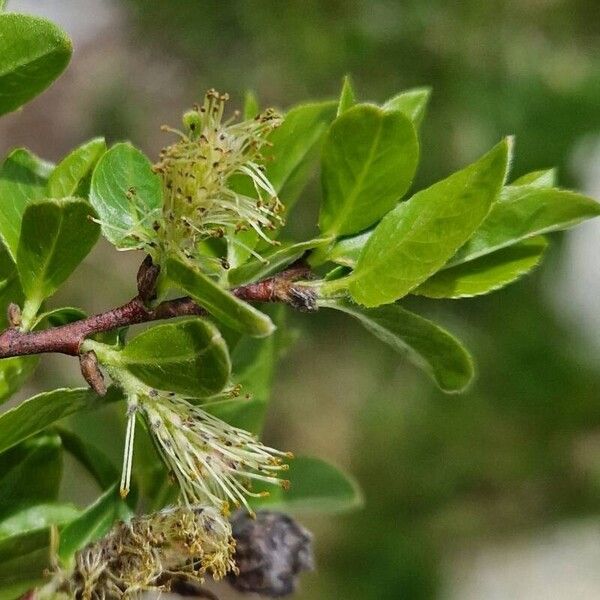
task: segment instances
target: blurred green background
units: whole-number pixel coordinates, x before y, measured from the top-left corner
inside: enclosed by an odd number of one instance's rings
[[[329,459],[353,473],[365,490],[366,508],[352,515],[303,518],[316,534],[319,571],[304,578],[297,598],[316,600],[338,597],[347,600],[457,598],[596,598],[600,596],[600,349],[599,228],[591,226],[563,237],[554,237],[554,251],[536,274],[488,298],[430,303],[411,301],[423,313],[433,315],[464,340],[476,358],[479,379],[467,394],[447,397],[416,371],[341,315],[291,316],[301,335],[277,374],[265,437],[273,444]],[[54,161],[76,143],[102,133],[111,141],[129,138],[155,158],[165,139],[158,128],[164,122],[176,125],[180,114],[210,87],[229,92],[238,107],[246,89],[254,90],[262,104],[285,108],[300,101],[337,96],[343,74],[350,73],[361,99],[381,101],[407,87],[432,86],[432,101],[422,129],[422,160],[416,186],[428,184],[471,161],[507,133],[517,137],[513,174],[556,165],[561,183],[599,196],[600,180],[600,23],[597,0],[407,0],[118,0],[11,0],[8,8],[51,16],[74,37],[76,48],[72,67],[48,93],[0,124],[0,151],[21,143]],[[131,295],[137,256],[118,255],[105,246],[96,251],[57,300],[98,311]],[[68,359],[47,360],[26,392],[78,380]],[[293,230],[299,235],[315,230],[320,186],[315,181],[295,210]]]

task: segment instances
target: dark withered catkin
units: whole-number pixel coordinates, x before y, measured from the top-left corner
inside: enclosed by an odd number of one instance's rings
[[[314,559],[312,545],[312,535],[290,517],[281,513],[269,511],[259,511],[254,519],[244,512],[237,513],[232,520],[233,537],[237,541],[234,559],[239,570],[237,576],[232,573],[228,576],[229,583],[239,591],[247,593],[257,593],[267,597],[282,597],[293,593],[296,589],[300,572],[314,569]]]

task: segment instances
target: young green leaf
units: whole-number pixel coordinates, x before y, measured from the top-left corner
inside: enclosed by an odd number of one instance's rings
[[[17,265],[22,287],[26,297],[37,310],[44,299],[52,295],[86,256],[97,241],[99,234],[99,226],[91,220],[95,215],[88,203],[81,199],[73,198],[64,198],[41,201],[28,206],[23,216],[21,236],[17,253]]]
[[[474,374],[472,358],[462,344],[449,333],[434,323],[395,304],[386,305],[373,309],[366,309],[346,301],[322,301],[322,306],[342,311],[354,317],[370,332],[397,351],[407,356],[409,360],[428,373],[442,390],[449,393],[462,391],[470,382]]]
[[[327,259],[340,265],[348,267],[354,268],[363,249],[375,229],[370,229],[356,235],[340,239],[327,251]]]
[[[306,184],[310,173],[318,156],[318,149],[325,130],[335,116],[336,102],[324,102],[300,105],[289,110],[286,114],[282,125],[272,132],[269,139],[272,146],[268,152],[271,159],[267,167],[267,177],[273,186],[288,212],[297,199],[300,193]]]
[[[60,198],[74,196],[87,196],[86,184],[89,180],[96,164],[100,158],[106,151],[106,144],[103,138],[95,138],[76,148],[59,163],[49,177],[47,188],[47,195],[52,198]]]
[[[67,567],[71,565],[74,555],[79,549],[105,535],[110,529],[115,521],[123,519],[130,514],[128,507],[119,496],[117,482],[108,489],[91,505],[75,519],[68,524],[60,533],[60,542],[58,552],[58,556],[63,566]]]
[[[360,508],[363,503],[363,497],[357,482],[347,474],[330,464],[317,458],[298,456],[291,461],[289,470],[286,476],[291,482],[289,490],[278,488],[268,487],[269,495],[253,503],[256,508],[280,509],[287,512],[316,513],[339,513],[346,512]]]
[[[499,289],[515,281],[531,271],[539,264],[548,245],[547,241],[542,237],[536,237],[470,261],[439,271],[412,292],[414,294],[434,298],[463,298],[486,294]]]
[[[5,451],[45,429],[52,426],[56,422],[80,410],[92,410],[107,403],[122,400],[122,393],[117,389],[111,386],[107,395],[103,397],[98,396],[88,388],[66,389],[62,388],[36,395],[13,408],[0,415],[0,453]]]
[[[600,216],[600,203],[588,197],[574,192],[551,188],[540,188],[535,185],[506,186],[486,219],[475,233],[447,264],[445,268],[471,260],[532,237],[572,227],[587,219]]]
[[[108,457],[98,448],[73,432],[63,427],[58,426],[53,429],[60,436],[64,449],[76,459],[94,478],[103,491],[111,487],[113,483],[119,480],[120,472]]]
[[[0,168],[0,196],[2,203],[2,209],[0,213],[0,237],[15,262],[16,259],[23,213],[28,205],[34,201],[44,198],[46,183],[52,167],[24,148],[18,148],[9,154]]]
[[[36,320],[36,326],[40,326],[45,322],[52,327],[57,327],[81,320],[86,318],[87,314],[83,310],[76,307],[60,307],[40,314]]]
[[[245,120],[252,119],[258,115],[260,111],[258,100],[255,94],[251,90],[247,90],[244,96],[243,115]]]
[[[118,351],[118,363],[149,386],[163,390],[168,390],[192,397],[206,397],[220,392],[228,380],[231,367],[227,348],[221,335],[214,325],[207,321],[196,317],[175,322],[158,325],[148,329],[129,341],[123,349]]]
[[[476,162],[449,177],[418,193],[386,215],[375,229],[360,255],[356,268],[349,277],[325,284],[339,290],[346,284],[352,297],[361,304],[371,307],[392,302],[403,297],[440,269],[473,234],[481,224],[498,194],[505,179],[509,161],[509,140],[504,140]]]
[[[0,523],[0,539],[18,535],[30,531],[39,529],[53,525],[62,525],[72,520],[78,516],[80,511],[70,503],[51,503],[41,504],[28,507],[12,515]]]
[[[37,356],[25,356],[23,357],[13,357],[0,360],[0,404],[6,400],[23,385],[36,368],[39,360]]]
[[[423,120],[431,93],[431,88],[415,88],[401,93],[387,101],[382,107],[385,111],[400,111],[412,121],[418,129]]]
[[[262,260],[256,259],[252,259],[239,267],[232,269],[228,272],[228,282],[230,286],[237,286],[263,279],[276,272],[284,268],[298,259],[307,251],[318,247],[328,242],[327,238],[318,238],[312,240],[296,243],[283,243],[281,246],[269,253],[265,253]]]
[[[0,15],[0,91],[0,115],[16,110],[48,87],[64,70],[69,62],[72,51],[71,41],[56,25],[44,19],[27,15],[4,13]]]
[[[418,160],[419,148],[415,129],[411,121],[399,111],[387,112],[375,106],[363,104],[350,108],[334,121],[323,144],[322,163],[322,176],[323,198],[319,219],[319,227],[324,234],[334,236],[355,233],[370,226],[391,210],[408,189],[415,173]]]
[[[1,457],[2,470],[0,472],[0,520],[19,511],[25,507],[56,500],[62,475],[62,449],[60,439],[56,436],[44,436],[33,440],[25,442],[22,447],[14,448]]]
[[[40,584],[44,583],[44,572],[51,567],[51,529],[46,527],[0,540],[0,600],[13,600],[20,598],[22,594]]]
[[[266,166],[266,175],[276,191],[288,214],[309,180],[318,158],[321,142],[328,125],[335,118],[336,102],[329,101],[319,103],[303,104],[289,110],[285,116],[283,123],[269,135],[269,141],[272,145],[268,150],[269,161]],[[253,230],[234,233],[237,243],[229,243],[228,260],[231,266],[236,267],[243,264],[251,255],[251,251],[256,247],[260,240],[258,234]]]
[[[339,116],[347,110],[356,104],[356,99],[351,80],[349,76],[345,76],[343,80],[343,84],[338,104],[337,112],[337,116]]]
[[[271,334],[275,328],[268,316],[228,292],[207,276],[185,264],[170,258],[167,262],[167,276],[173,283],[184,291],[216,318],[232,329],[257,337],[263,337]]]
[[[89,199],[97,212],[101,221],[103,235],[119,249],[130,249],[140,247],[142,238],[153,237],[152,225],[159,216],[163,201],[162,194],[162,185],[159,175],[153,172],[151,163],[144,154],[128,143],[119,143],[106,152],[97,163],[92,176]]]
[[[557,175],[556,169],[552,168],[552,169],[534,171],[526,174],[518,178],[512,182],[512,186],[526,185],[544,188],[550,188],[555,187]]]
[[[232,353],[232,379],[234,384],[242,386],[243,396],[204,404],[204,409],[230,424],[258,435],[262,429],[267,408],[270,398],[272,381],[278,360],[289,339],[289,331],[283,326],[285,322],[285,309],[280,305],[272,307],[271,311],[274,322],[279,326],[274,335],[260,339],[243,336],[236,345]]]

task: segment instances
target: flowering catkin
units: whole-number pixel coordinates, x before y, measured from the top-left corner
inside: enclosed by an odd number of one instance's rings
[[[74,567],[66,571],[58,571],[50,582],[36,593],[35,600],[133,600],[141,597],[144,591],[164,591],[169,589],[170,580],[176,576],[200,583],[209,575],[216,579],[220,579],[230,572],[237,572],[232,556],[235,546],[229,522],[215,508],[198,506],[186,507],[181,506],[165,509],[157,513],[133,518],[129,523],[119,523],[103,538],[85,547],[76,554]]]
[[[282,122],[280,116],[269,108],[252,119],[236,122],[234,117],[223,122],[224,107],[229,95],[208,90],[203,104],[184,114],[184,131],[164,127],[178,136],[179,140],[161,151],[160,159],[153,169],[162,177],[164,202],[162,219],[154,224],[157,245],[165,252],[197,262],[207,258],[198,246],[204,239],[227,236],[232,243],[244,244],[235,236],[237,232],[253,229],[263,239],[270,241],[264,232],[281,223],[280,213],[282,209],[275,190],[265,174],[263,148],[269,145],[267,135]]]

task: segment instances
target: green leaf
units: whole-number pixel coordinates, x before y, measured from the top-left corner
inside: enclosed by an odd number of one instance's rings
[[[432,298],[463,298],[486,294],[499,289],[515,281],[529,272],[539,264],[548,245],[547,241],[542,237],[536,237],[470,261],[439,271],[411,293]]]
[[[152,224],[159,218],[163,200],[162,195],[162,186],[160,178],[152,169],[152,165],[145,155],[129,143],[118,143],[103,155],[98,162],[92,176],[90,191],[90,201],[100,217],[103,235],[119,249],[129,249],[141,247],[142,236],[153,238]]]
[[[59,308],[50,310],[39,315],[36,321],[36,325],[40,325],[45,321],[52,327],[58,327],[87,318],[87,313],[81,309],[74,307],[61,307]]]
[[[505,186],[498,200],[481,226],[469,240],[448,263],[447,267],[466,262],[529,238],[555,231],[567,229],[576,225],[587,219],[600,216],[600,203],[588,197],[574,192],[551,188],[540,188],[534,185]]]
[[[509,140],[504,140],[475,163],[426,189],[399,205],[382,219],[362,251],[355,269],[347,279],[350,293],[357,302],[371,307],[392,302],[403,297],[440,269],[474,233],[483,221],[500,190],[506,175],[509,159]],[[341,279],[327,284],[339,289],[346,283]]]
[[[0,461],[2,468],[0,472],[0,520],[28,506],[56,501],[62,474],[62,449],[60,439],[56,436],[44,436],[34,440],[28,441],[2,455]]]
[[[268,316],[248,304],[237,298],[205,275],[187,265],[173,259],[167,259],[167,275],[171,281],[188,294],[212,315],[230,328],[255,337],[263,337],[271,334],[275,328]]]
[[[94,215],[92,208],[83,199],[69,198],[40,201],[28,206],[23,216],[22,233],[17,253],[17,265],[22,287],[27,299],[38,308],[44,299],[52,295],[86,256],[97,241],[99,233],[99,226],[91,220]]]
[[[322,162],[322,175],[323,197],[319,219],[319,227],[325,235],[344,235],[357,232],[373,224],[394,207],[410,186],[417,166],[419,150],[415,129],[411,121],[399,111],[387,112],[374,106],[362,104],[349,109],[336,119],[330,128],[323,145]]]
[[[130,514],[126,504],[120,498],[118,492],[118,484],[115,483],[81,514],[61,531],[58,556],[62,564],[66,567],[70,566],[77,551],[106,534],[111,528],[114,522]]]
[[[260,110],[258,100],[255,94],[250,90],[246,90],[244,98],[243,115],[245,120],[249,120],[252,119],[259,114]]]
[[[253,259],[238,267],[228,272],[228,282],[230,286],[237,286],[263,279],[281,270],[303,256],[306,251],[316,248],[327,243],[328,238],[319,238],[308,241],[295,243],[284,243],[279,247],[271,252],[263,254],[263,260]]]
[[[306,183],[318,157],[318,150],[325,130],[334,117],[337,103],[329,101],[320,103],[304,104],[290,109],[286,114],[283,124],[273,131],[268,140],[274,145],[267,153],[271,158],[267,168],[267,176],[288,211],[295,202]]]
[[[291,461],[287,477],[291,483],[289,490],[278,488],[268,487],[269,495],[253,503],[256,509],[267,508],[271,509],[276,508],[287,512],[318,513],[341,513],[360,508],[363,503],[363,497],[358,485],[351,477],[335,467],[317,458],[298,456]]]
[[[400,111],[412,121],[418,129],[423,120],[431,93],[431,88],[415,88],[401,93],[387,101],[382,107],[385,111]]]
[[[522,176],[513,181],[511,185],[515,186],[522,185],[528,185],[543,188],[551,188],[555,186],[557,176],[556,169],[552,168],[552,169],[533,171]]]
[[[269,159],[266,168],[266,175],[276,191],[288,214],[308,182],[316,164],[322,139],[328,125],[335,118],[336,103],[330,101],[311,104],[304,104],[290,109],[281,125],[270,134],[269,141],[272,145],[266,152]],[[251,250],[255,248],[260,239],[254,230],[235,233],[235,237],[241,244],[230,243],[228,250],[228,261],[234,267],[241,265],[251,256]]]
[[[88,388],[66,389],[62,388],[42,393],[22,402],[17,406],[0,415],[0,453],[8,449],[27,439],[58,421],[80,410],[92,410],[104,404],[122,399],[122,393],[117,389],[111,386],[107,395],[103,397],[98,396]]]
[[[347,110],[356,104],[356,99],[351,80],[349,76],[345,76],[343,80],[343,84],[338,104],[337,112],[337,116],[339,116]]]
[[[275,370],[279,357],[289,341],[289,328],[285,327],[285,308],[280,305],[272,307],[271,312],[278,328],[274,335],[260,339],[243,336],[236,345],[232,353],[232,378],[234,383],[241,385],[241,397],[205,403],[203,408],[230,424],[259,435],[262,428],[271,393],[271,388]]]
[[[41,529],[53,525],[62,525],[72,520],[78,516],[80,512],[76,507],[71,504],[61,503],[50,503],[32,506],[12,515],[0,523],[0,539],[18,535],[32,530]]]
[[[56,198],[75,196],[87,196],[85,181],[89,182],[92,172],[99,159],[106,151],[106,144],[104,138],[94,138],[75,149],[58,164],[50,176],[47,185],[47,193],[49,197]]]
[[[77,459],[80,464],[85,467],[94,478],[102,490],[108,489],[113,483],[119,479],[120,475],[119,471],[108,457],[101,450],[80,437],[75,433],[63,427],[56,427],[55,430],[61,438],[64,449]]]
[[[39,361],[38,357],[32,356],[26,356],[22,357],[16,357],[0,359],[0,403],[5,401],[23,385],[34,371]]]
[[[0,600],[14,600],[30,589],[44,582],[44,571],[50,568],[50,555],[51,533],[50,528],[43,528],[0,540]]]
[[[354,268],[363,249],[369,239],[373,233],[374,229],[370,229],[357,235],[339,239],[331,248],[327,253],[327,259],[340,265]]]
[[[42,199],[45,195],[45,188],[50,169],[49,165],[24,148],[19,148],[10,153],[0,168],[0,236],[13,260],[16,261],[22,218],[27,206],[35,200]]]
[[[231,366],[226,344],[216,327],[206,320],[197,317],[193,317],[180,321],[158,325],[146,330],[128,342],[122,350],[117,351],[119,364],[149,386],[163,390],[168,390],[192,397],[206,397],[220,392],[228,381]]]
[[[72,51],[71,41],[56,25],[44,19],[26,15],[3,13],[0,18],[0,115],[16,110],[44,90],[61,74],[68,64]]]
[[[442,390],[449,393],[462,391],[470,382],[474,374],[472,358],[460,342],[449,333],[434,323],[395,304],[386,305],[373,309],[366,309],[346,301],[322,301],[322,306],[344,312],[356,318],[367,330],[397,351],[407,356],[409,360],[428,373]]]

